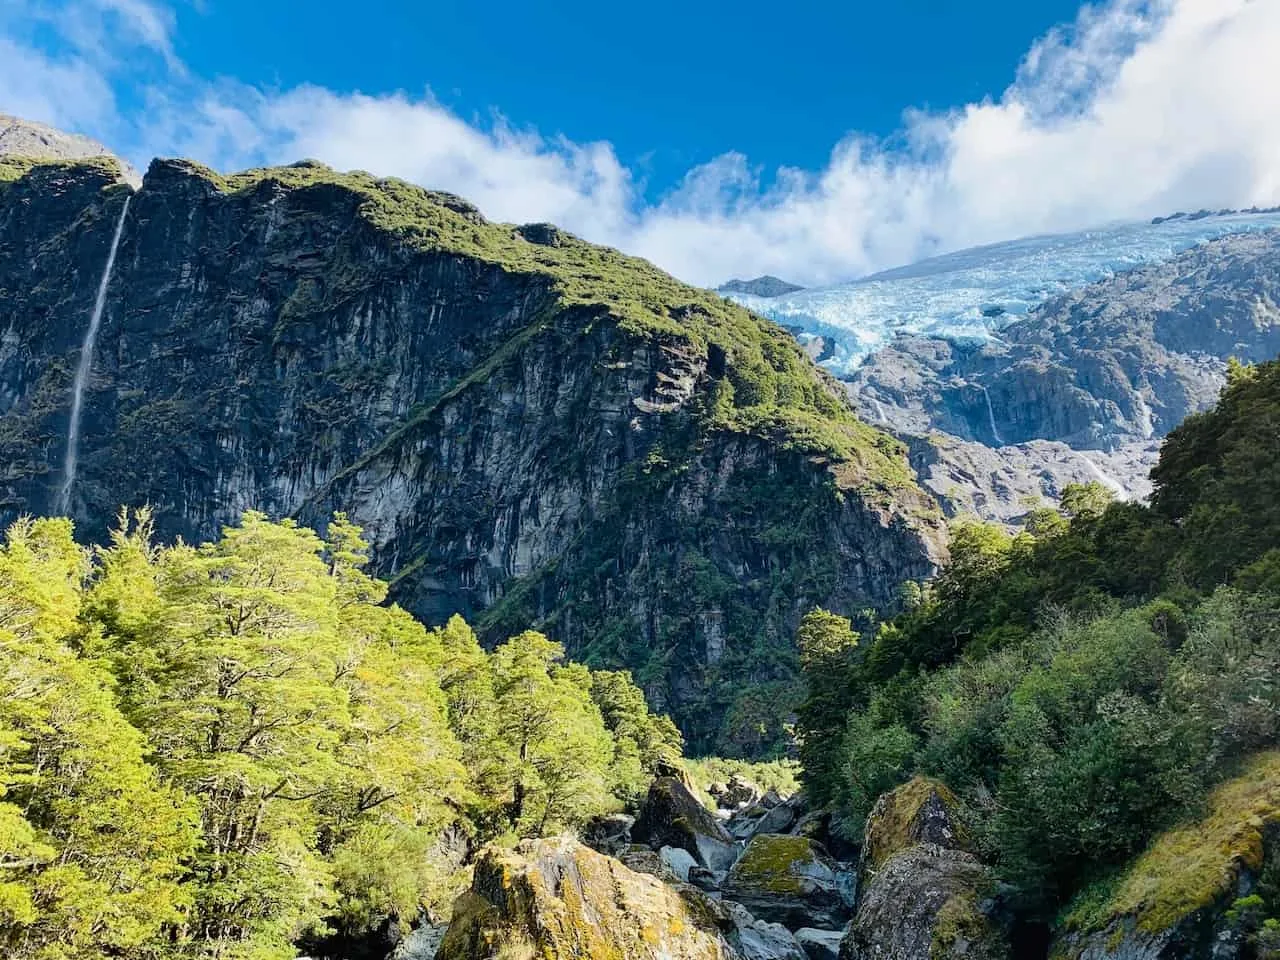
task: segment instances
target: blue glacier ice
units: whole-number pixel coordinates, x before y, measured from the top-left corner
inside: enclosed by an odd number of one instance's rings
[[[773,299],[736,294],[731,298],[782,324],[802,330],[801,339],[819,335],[834,342],[834,354],[824,364],[836,374],[852,372],[866,356],[900,333],[915,333],[957,340],[987,340],[998,337],[1001,328],[1052,298],[1133,268],[1163,262],[1201,243],[1222,236],[1280,228],[1280,212],[1267,212],[1173,218],[1160,223],[1130,223],[1068,234],[1040,236],[960,251],[831,287],[811,289]]]

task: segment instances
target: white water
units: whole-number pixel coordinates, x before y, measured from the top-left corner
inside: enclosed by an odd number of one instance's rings
[[[91,371],[94,348],[104,309],[107,291],[131,198],[126,197],[113,235],[103,273],[99,285],[90,321],[81,349],[76,375],[74,380],[70,421],[63,473],[64,479],[58,503],[58,512],[63,515],[69,515],[72,489],[76,476],[79,438],[84,391]]]
[[[1095,462],[1084,454],[1079,454],[1081,460],[1083,460],[1091,474],[1101,483],[1115,493],[1120,500],[1126,501],[1130,498],[1127,489],[1119,482],[1105,474]]]
[[[989,393],[985,385],[979,385],[984,395],[989,419],[990,428],[997,445],[1003,446],[1004,442],[996,426],[993,409]]]

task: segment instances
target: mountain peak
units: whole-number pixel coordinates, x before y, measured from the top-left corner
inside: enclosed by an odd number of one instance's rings
[[[0,156],[8,155],[59,160],[71,160],[103,156],[115,158],[120,164],[124,179],[136,188],[140,186],[142,178],[136,169],[97,141],[77,134],[71,134],[45,124],[0,113]]]
[[[772,298],[803,290],[802,286],[790,283],[770,275],[765,275],[749,280],[733,279],[723,284],[717,288],[717,292],[743,294],[766,298]]]

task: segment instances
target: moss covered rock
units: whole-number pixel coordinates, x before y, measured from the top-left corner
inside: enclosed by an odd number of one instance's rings
[[[946,960],[963,957],[969,960],[1001,960],[1009,956],[1006,933],[998,919],[992,898],[994,884],[987,869],[970,853],[921,843],[892,855],[863,885],[856,916],[841,944],[840,960]]]
[[[943,783],[919,776],[879,797],[866,823],[861,865],[861,893],[856,915],[841,945],[840,960],[943,960],[959,956],[979,960],[997,960],[1009,956],[1007,933],[993,897],[995,884],[989,870],[965,848],[968,842],[957,818],[957,798]]]
[[[762,834],[754,837],[728,874],[723,887],[724,896],[742,904],[757,917],[795,929],[806,927],[834,929],[842,926],[851,915],[854,899],[855,878],[852,870],[830,858],[821,846],[803,836]]]
[[[862,856],[863,872],[876,870],[898,852],[921,843],[927,843],[950,849],[965,849],[966,843],[963,832],[955,815],[957,801],[953,793],[941,782],[923,777],[916,777],[907,783],[882,795],[877,801],[866,823]]]
[[[716,873],[725,873],[738,857],[740,849],[716,816],[698,800],[682,780],[672,776],[656,778],[651,786],[638,818],[632,829],[632,837],[655,848],[670,847],[686,850],[702,866]]]
[[[1081,894],[1066,911],[1050,956],[1058,960],[1169,960],[1204,957],[1226,960],[1247,956],[1244,937],[1239,936],[1230,912],[1233,904],[1253,893],[1265,861],[1280,856],[1280,750],[1255,755],[1238,776],[1220,785],[1210,795],[1203,818],[1165,831],[1114,883],[1097,885]]]
[[[452,919],[437,956],[438,960],[585,960],[732,960],[713,913],[699,910],[677,892],[652,877],[630,871],[620,863],[566,838],[523,842],[515,851],[488,849],[477,862],[472,888],[455,903]]]

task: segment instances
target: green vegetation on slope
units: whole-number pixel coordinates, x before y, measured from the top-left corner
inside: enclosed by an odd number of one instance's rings
[[[564,663],[562,649],[537,632],[523,632],[487,655],[461,618],[430,631],[384,600],[387,586],[364,573],[365,549],[358,529],[338,515],[323,540],[304,528],[251,513],[214,543],[156,547],[146,515],[122,521],[109,546],[89,551],[75,544],[66,519],[21,520],[0,547],[0,953],[13,960],[70,960],[86,956],[292,960],[296,941],[335,929],[349,935],[446,907],[472,843],[561,832],[641,794],[658,764],[679,757],[681,739],[670,721],[652,715],[628,676]]]
[[[1249,759],[1237,776],[1214,789],[1205,802],[1205,814],[1161,834],[1141,856],[1115,880],[1101,884],[1078,901],[1064,919],[1067,927],[1077,930],[1103,929],[1118,918],[1132,917],[1140,929],[1153,933],[1163,932],[1201,908],[1209,907],[1234,892],[1240,871],[1262,872],[1264,868],[1264,835],[1280,824],[1280,752],[1267,751]],[[1263,897],[1254,895],[1262,907]],[[1267,905],[1275,909],[1279,902]]]
[[[312,161],[290,166],[258,169],[224,177],[194,163],[185,166],[221,192],[249,193],[272,181],[293,189],[342,190],[357,198],[359,216],[416,249],[456,254],[499,266],[514,273],[547,276],[561,308],[585,307],[597,310],[634,336],[691,345],[723,366],[726,378],[709,413],[709,426],[764,437],[792,449],[824,458],[838,468],[837,479],[842,486],[886,493],[917,490],[899,441],[857,420],[836,386],[812,363],[790,334],[719,295],[683,284],[646,261],[583,241],[546,224],[519,227],[489,222],[461,198],[361,172],[340,173]]]
[[[1162,830],[1200,814],[1215,785],[1236,774],[1244,759],[1280,740],[1280,514],[1275,495],[1280,474],[1280,362],[1247,369],[1235,366],[1217,409],[1192,417],[1169,437],[1154,475],[1156,490],[1151,507],[1113,503],[1098,485],[1068,489],[1061,511],[1035,510],[1021,534],[964,522],[953,531],[951,564],[933,585],[906,590],[907,610],[859,648],[846,622],[818,612],[806,618],[800,637],[809,671],[809,695],[799,714],[808,787],[819,800],[836,802],[853,837],[880,793],[917,774],[936,777],[956,792],[978,848],[1017,889],[1022,909],[1044,916],[1128,863]],[[1179,844],[1176,833],[1150,854],[1153,863]],[[1157,925],[1173,916],[1151,908],[1144,915]],[[1174,891],[1173,900],[1201,896]],[[1170,874],[1188,872],[1170,861]]]

